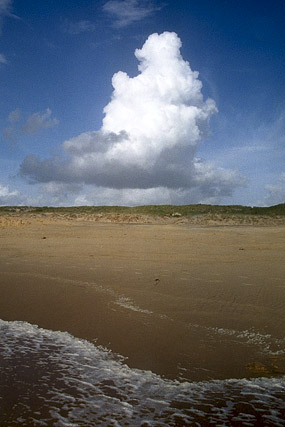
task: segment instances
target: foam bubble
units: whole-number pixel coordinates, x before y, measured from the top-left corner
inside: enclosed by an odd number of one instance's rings
[[[200,325],[193,324],[189,324],[189,327],[201,330],[207,331],[211,334],[217,335],[223,337],[233,337],[233,339],[238,340],[240,343],[258,346],[260,351],[268,354],[273,356],[276,355],[280,355],[280,356],[285,354],[285,338],[278,338],[274,337],[270,334],[263,334],[256,331],[252,328],[248,330],[243,330],[241,331],[232,329],[222,328],[205,327]]]
[[[147,314],[153,314],[153,312],[149,310],[140,308],[140,307],[135,304],[134,303],[130,298],[126,297],[120,297],[115,303],[115,304],[132,311],[139,312]]]

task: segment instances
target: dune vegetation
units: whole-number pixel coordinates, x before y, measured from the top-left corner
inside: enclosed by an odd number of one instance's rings
[[[201,204],[179,205],[150,205],[130,207],[124,206],[83,206],[61,207],[52,207],[44,206],[40,207],[22,206],[0,206],[0,214],[26,213],[39,214],[66,214],[70,215],[75,214],[82,215],[86,214],[91,215],[117,214],[144,215],[162,217],[187,217],[195,215],[215,215],[230,216],[234,215],[267,216],[273,217],[280,216],[285,216],[285,203],[280,204],[268,207],[253,207],[237,205],[215,205]]]

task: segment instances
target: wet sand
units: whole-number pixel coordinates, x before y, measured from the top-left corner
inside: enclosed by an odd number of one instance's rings
[[[77,337],[92,341],[126,357],[130,367],[150,370],[168,378],[200,380],[280,375],[284,372],[284,364],[285,294],[284,249],[285,226],[198,226],[186,224],[151,224],[97,223],[81,220],[63,221],[30,218],[29,221],[11,222],[0,229],[0,318],[4,320],[23,320],[47,329],[66,331]]]

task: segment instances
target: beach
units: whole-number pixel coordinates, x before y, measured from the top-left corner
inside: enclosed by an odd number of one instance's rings
[[[284,312],[285,294],[284,249],[285,225],[263,225],[193,224],[181,221],[141,220],[109,221],[92,221],[83,217],[27,216],[2,218],[0,250],[1,281],[0,318],[4,321],[21,321],[51,331],[67,332],[77,339],[82,339],[122,357],[128,368],[151,372],[166,380],[185,382],[217,381],[259,378],[282,379],[285,371],[285,316]]]

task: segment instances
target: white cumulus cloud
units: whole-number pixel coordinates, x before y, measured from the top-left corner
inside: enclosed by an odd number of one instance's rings
[[[32,182],[52,182],[87,184],[115,190],[135,189],[137,195],[139,190],[149,190],[145,195],[164,194],[164,199],[174,198],[173,191],[182,196],[177,197],[183,204],[190,196],[197,201],[217,199],[230,195],[237,186],[243,185],[244,181],[236,171],[221,169],[195,158],[197,147],[202,138],[207,135],[211,116],[218,111],[213,99],[204,100],[201,91],[202,85],[198,77],[198,72],[192,71],[188,62],[183,59],[180,53],[181,42],[176,33],[165,32],[159,35],[155,33],[149,36],[142,48],[135,51],[135,55],[139,62],[139,74],[133,78],[120,71],[113,76],[112,83],[114,89],[111,100],[105,108],[101,130],[84,133],[63,143],[64,156],[40,160],[37,156],[31,155],[25,158],[21,166],[21,174],[25,176]]]

